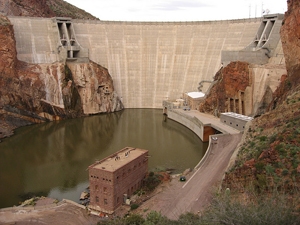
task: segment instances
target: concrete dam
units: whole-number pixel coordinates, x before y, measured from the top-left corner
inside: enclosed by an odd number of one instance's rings
[[[26,62],[39,64],[59,62],[78,63],[91,60],[107,68],[113,79],[115,88],[123,103],[126,108],[162,108],[162,100],[180,98],[184,92],[196,91],[200,81],[212,81],[215,74],[226,61],[241,59],[248,60],[244,53],[247,45],[251,52],[255,47],[261,47],[270,39],[272,32],[278,37],[273,40],[271,50],[267,48],[261,53],[252,54],[251,58],[264,57],[271,52],[267,59],[268,63],[284,65],[284,59],[279,34],[281,23],[278,19],[265,22],[263,18],[217,21],[193,22],[119,22],[80,20],[73,20],[69,18],[43,18],[9,17],[14,27],[18,59]],[[283,73],[274,71],[256,68],[258,79],[257,91],[261,93],[262,80],[276,87],[278,83],[278,79]],[[204,93],[208,88],[210,83],[205,83],[203,89]],[[264,94],[258,93],[259,98]],[[253,46],[257,41],[259,45]],[[276,75],[268,77],[272,73]]]

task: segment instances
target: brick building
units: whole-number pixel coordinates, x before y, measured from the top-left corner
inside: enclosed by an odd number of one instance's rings
[[[109,156],[102,160],[95,163],[89,167],[90,202],[89,208],[108,213],[113,213],[115,209],[121,205],[124,201],[138,189],[140,188],[145,177],[148,171],[148,151],[129,147],[127,147]]]

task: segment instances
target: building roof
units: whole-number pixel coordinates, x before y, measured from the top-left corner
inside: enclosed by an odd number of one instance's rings
[[[121,150],[94,164],[89,167],[91,167],[103,170],[112,172],[120,168],[128,163],[133,160],[148,152],[148,150],[139,149],[135,148],[127,147]]]
[[[225,113],[221,113],[221,115],[230,116],[228,117],[236,118],[241,120],[248,121],[253,120],[253,117],[249,117],[241,114],[239,114],[232,112],[229,112]]]
[[[189,97],[194,98],[200,98],[205,96],[206,95],[202,92],[190,92],[186,93]]]

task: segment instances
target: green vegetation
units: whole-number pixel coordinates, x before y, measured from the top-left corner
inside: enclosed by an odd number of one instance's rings
[[[3,26],[11,25],[10,21],[5,17],[1,16],[0,19],[0,25]]]
[[[97,20],[99,19],[93,16],[89,13],[72,5],[67,2],[60,0],[54,0],[52,1],[47,1],[47,3],[50,9],[54,12],[57,17],[70,17],[76,19],[86,19]]]
[[[140,206],[137,204],[132,204],[131,206],[131,210],[134,210],[138,208]]]
[[[160,177],[163,178],[163,175],[162,175],[158,173],[150,172],[148,176],[144,179],[144,185],[148,191],[151,191],[155,189],[155,187],[156,187],[160,184],[161,180],[159,179]]]
[[[280,225],[284,224],[288,225],[293,224],[299,224],[300,220],[299,211],[295,210],[298,201],[295,199],[291,200],[287,195],[277,192],[271,193],[268,198],[256,194],[249,189],[247,196],[247,201],[241,199],[237,193],[223,192],[214,194],[211,205],[203,212],[200,215],[191,213],[181,214],[177,220],[171,220],[161,215],[160,212],[153,211],[149,212],[145,218],[138,214],[130,214],[123,218],[117,218],[114,220],[98,222],[98,225],[183,225],[202,225],[241,224],[241,225],[264,224]]]
[[[272,133],[262,127],[250,128],[248,130],[248,141],[245,141],[239,152],[238,157],[234,166],[226,176],[235,176],[230,173],[238,173],[242,169],[242,173],[250,173],[248,177],[242,186],[248,186],[251,182],[256,185],[258,191],[269,190],[266,184],[270,184],[273,187],[275,187],[279,190],[284,189],[289,192],[292,189],[299,189],[300,177],[300,173],[297,171],[300,160],[300,145],[299,147],[300,139],[300,117],[298,116],[291,118],[283,118],[275,120],[273,123],[277,131]],[[253,162],[254,171],[250,171],[252,167],[248,169],[244,167],[245,163],[250,161],[251,159]],[[294,98],[289,101],[293,103]],[[234,187],[229,185],[229,189]]]

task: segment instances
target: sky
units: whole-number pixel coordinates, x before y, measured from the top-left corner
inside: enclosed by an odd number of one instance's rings
[[[262,16],[262,11],[269,12],[269,14],[278,13],[284,13],[287,9],[287,0],[64,0],[90,13],[101,20],[116,21],[196,21],[219,20],[253,18]]]

